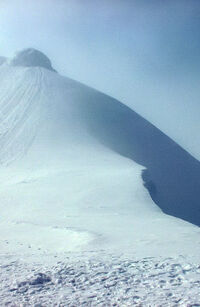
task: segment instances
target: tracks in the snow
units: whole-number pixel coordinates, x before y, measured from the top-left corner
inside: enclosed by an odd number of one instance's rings
[[[28,70],[20,75],[15,74],[14,68],[10,68],[10,70],[6,76],[1,86],[2,87],[0,99],[0,117],[1,121],[0,126],[0,141],[1,145],[0,152],[0,160],[1,164],[8,164],[25,153],[35,137],[40,119],[40,113],[42,105],[42,101],[40,98],[41,92],[41,88],[43,84],[43,74],[42,70],[38,68],[36,71],[29,76],[29,70]],[[18,76],[17,81],[12,75]],[[5,82],[7,78],[8,82]],[[9,81],[12,80],[12,83]]]
[[[74,260],[59,261],[53,265],[48,265],[44,266],[36,264],[26,264],[18,262],[8,262],[1,265],[1,280],[2,289],[0,294],[0,298],[2,306],[36,306],[127,306],[200,306],[200,296],[199,292],[200,276],[200,268],[199,264],[190,263],[187,259],[180,257],[176,259],[170,258],[163,259],[147,258],[137,260],[123,259],[113,255],[100,258],[99,257],[87,258],[82,256]]]

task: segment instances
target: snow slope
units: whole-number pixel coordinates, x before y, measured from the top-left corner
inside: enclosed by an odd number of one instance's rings
[[[70,79],[61,76],[55,72],[40,66],[40,58],[33,68],[29,62],[21,66],[4,63],[0,66],[0,160],[1,164],[0,179],[1,186],[0,197],[1,218],[0,223],[0,249],[2,254],[28,255],[33,254],[53,254],[76,251],[113,250],[130,252],[139,255],[163,255],[186,254],[192,250],[194,256],[199,254],[200,246],[199,227],[163,213],[153,201],[143,183],[143,179],[152,197],[164,211],[199,225],[199,181],[200,167],[197,161],[160,131],[123,104],[109,97]]]

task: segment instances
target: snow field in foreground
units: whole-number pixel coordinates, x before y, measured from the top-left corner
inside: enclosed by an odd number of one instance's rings
[[[171,258],[153,258],[149,257],[137,259],[132,259],[109,255],[100,257],[95,255],[87,259],[83,254],[79,254],[73,261],[66,257],[65,261],[58,261],[50,265],[43,265],[35,263],[30,264],[20,261],[4,260],[0,267],[1,272],[0,279],[2,290],[0,294],[1,306],[64,306],[152,306],[200,306],[200,295],[199,291],[200,277],[200,267],[199,263],[191,263],[188,259],[183,257]]]

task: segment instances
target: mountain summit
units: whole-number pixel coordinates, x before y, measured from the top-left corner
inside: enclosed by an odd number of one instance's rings
[[[14,66],[37,67],[41,67],[45,68],[49,70],[55,71],[52,67],[52,66],[51,62],[47,56],[40,51],[33,48],[28,48],[21,51],[17,52],[13,59],[11,60],[10,64]]]

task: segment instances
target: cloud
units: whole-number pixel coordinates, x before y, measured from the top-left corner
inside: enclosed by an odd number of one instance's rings
[[[63,74],[92,86],[122,101],[144,116],[164,131],[170,133],[176,130],[176,141],[184,142],[184,135],[196,134],[197,126],[196,114],[199,114],[199,99],[200,39],[199,35],[200,23],[200,0],[101,0],[13,0],[0,1],[0,42],[1,50],[0,55],[12,56],[15,51],[30,47],[38,49],[45,53],[51,60],[56,70]],[[181,116],[177,128],[177,114]],[[195,124],[191,125],[190,117],[194,119]],[[167,115],[168,119],[164,120]]]

